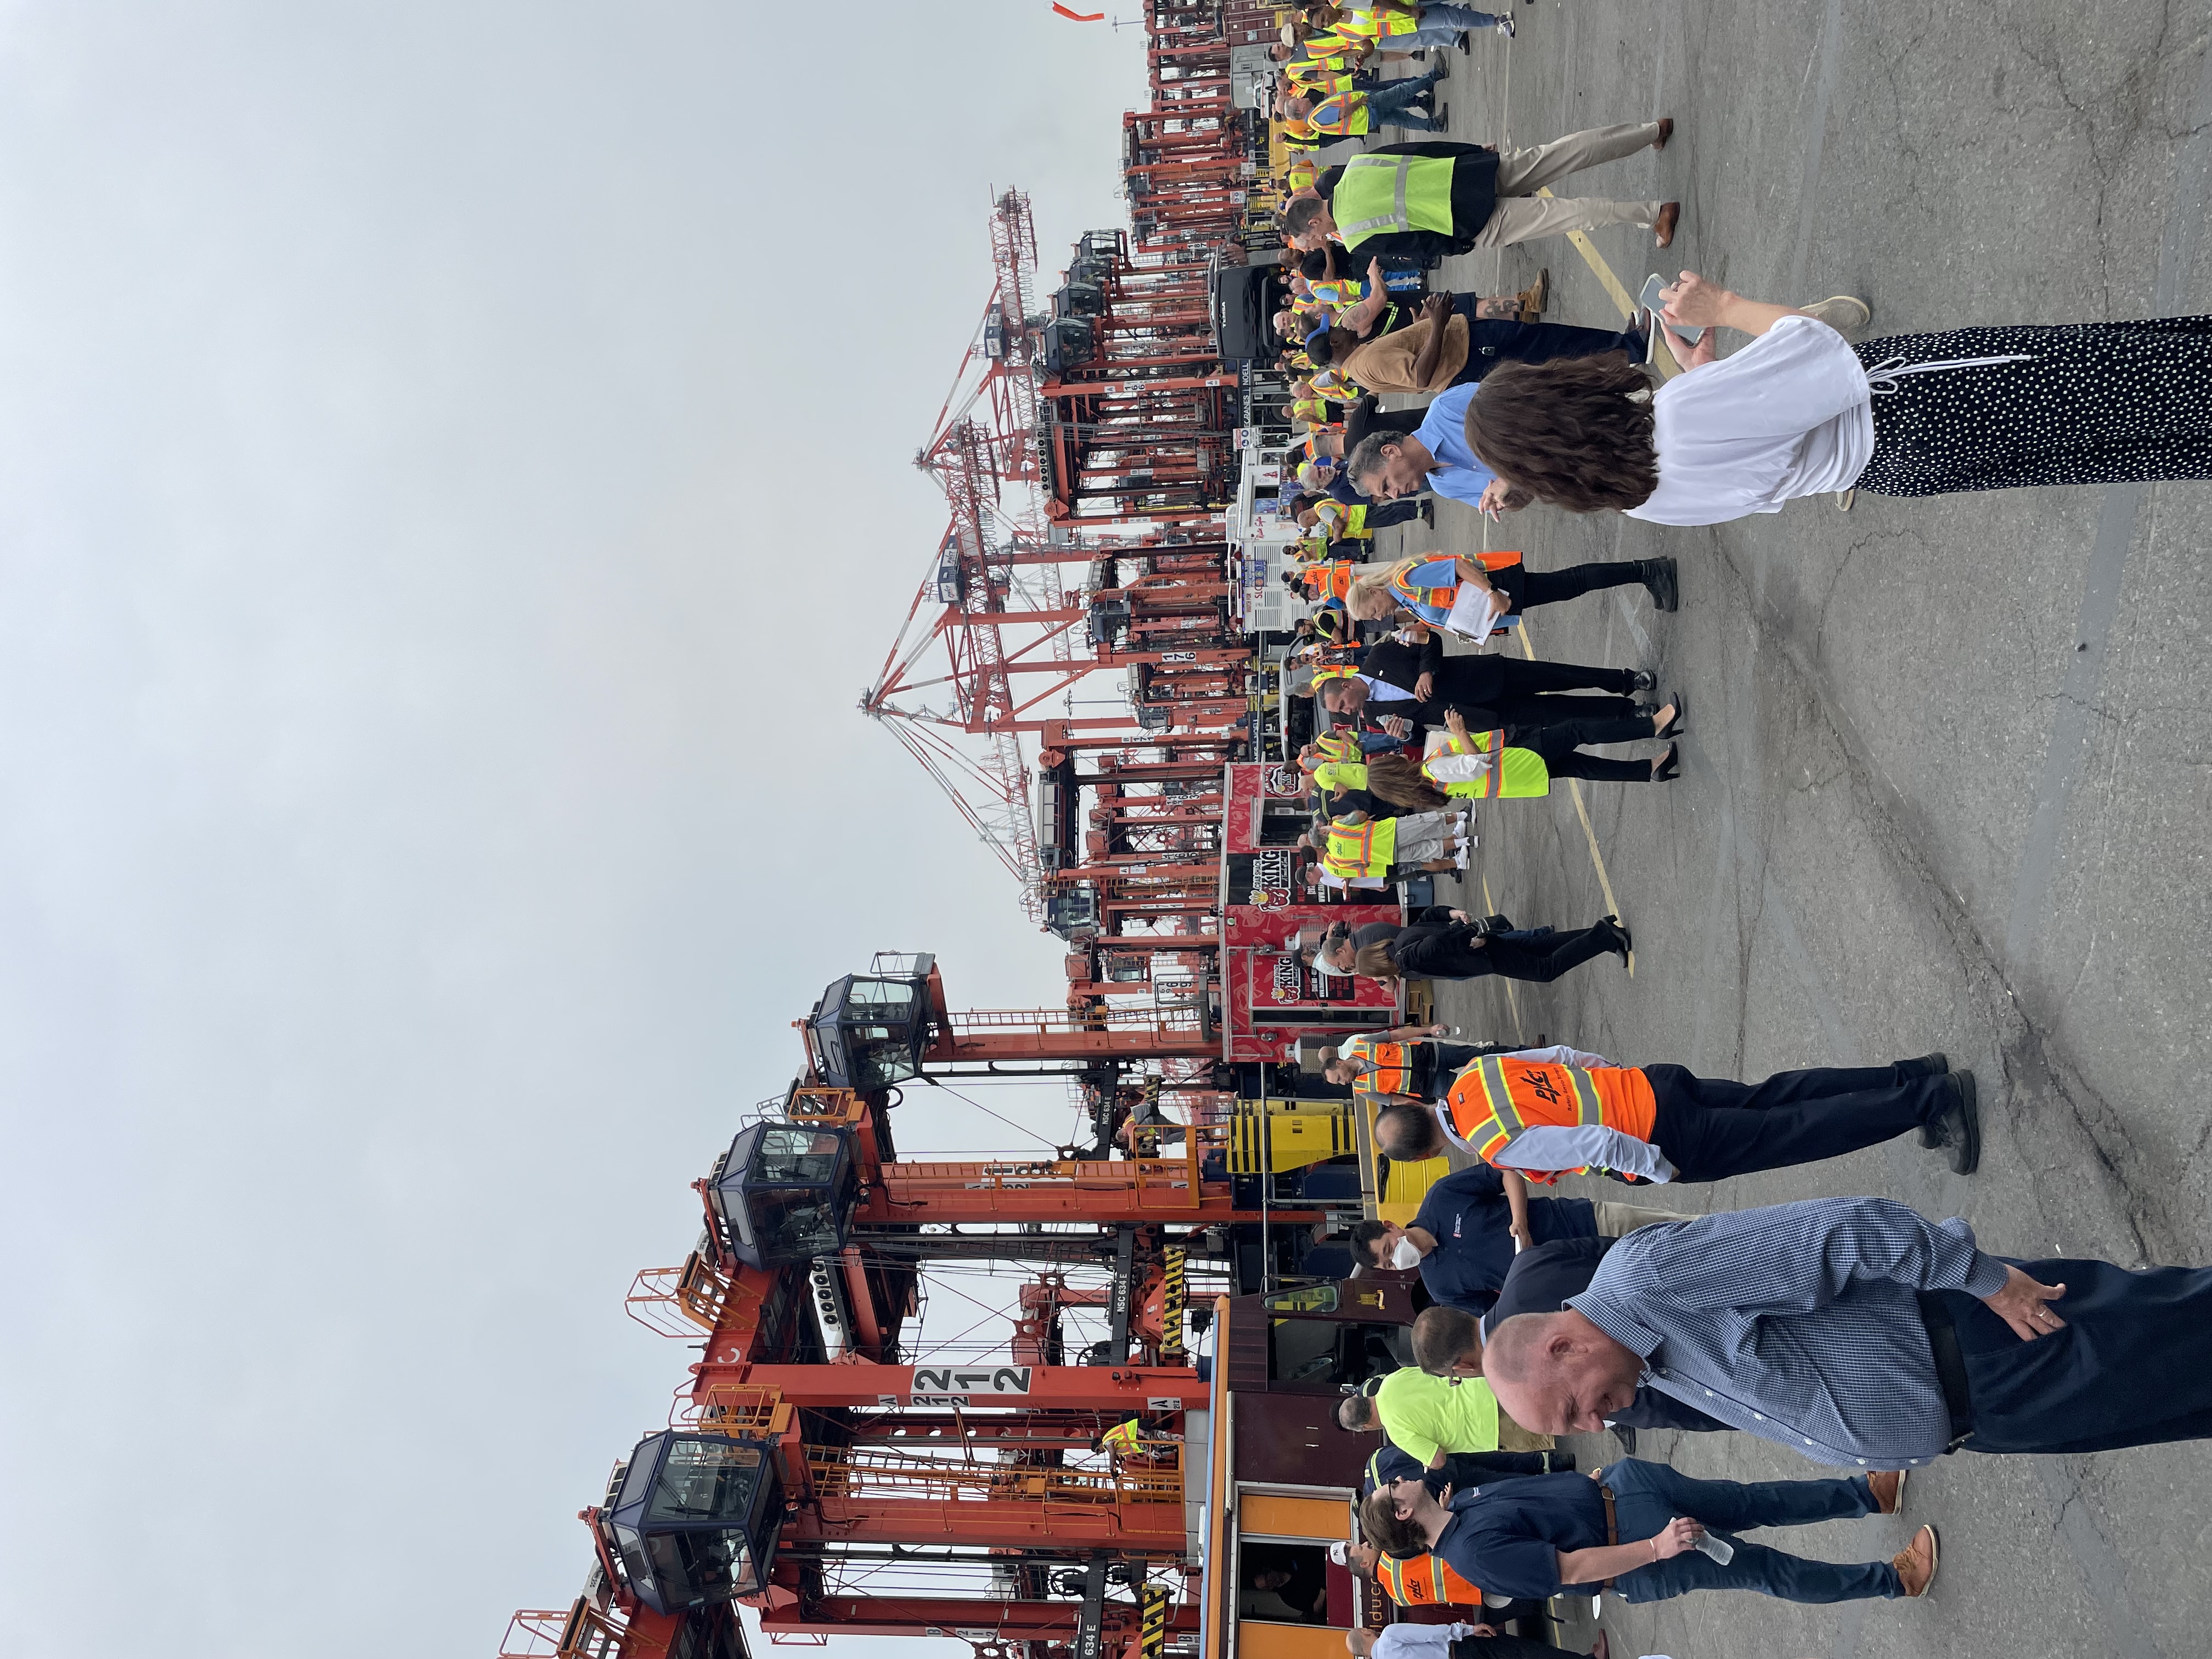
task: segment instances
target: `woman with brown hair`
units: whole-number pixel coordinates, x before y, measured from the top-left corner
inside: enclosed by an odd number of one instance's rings
[[[2054,326],[1977,328],[1850,343],[1813,311],[1748,301],[1687,270],[1661,293],[1668,321],[1705,329],[1681,374],[1656,389],[1622,356],[1503,368],[1488,378],[1466,413],[1467,443],[1498,477],[1482,499],[1493,510],[1543,500],[1579,513],[1611,508],[1656,523],[1699,526],[1779,510],[1789,499],[1832,492],[1844,507],[1858,489],[1899,497],[2017,487],[2212,478],[2212,315]],[[1713,331],[1723,326],[1754,336],[1748,348],[1718,359]]]
[[[1529,982],[1549,983],[1577,966],[1610,951],[1626,960],[1632,944],[1629,933],[1610,915],[1589,927],[1563,934],[1541,930],[1519,933],[1490,933],[1462,910],[1433,905],[1405,926],[1381,922],[1342,933],[1333,928],[1322,942],[1321,960],[1330,971],[1383,980],[1407,978],[1468,979],[1494,975]]]
[[[1412,812],[1442,811],[1452,806],[1452,800],[1423,775],[1419,764],[1402,754],[1386,753],[1370,754],[1359,761],[1322,761],[1311,772],[1316,783],[1332,795],[1362,790],[1381,803]]]

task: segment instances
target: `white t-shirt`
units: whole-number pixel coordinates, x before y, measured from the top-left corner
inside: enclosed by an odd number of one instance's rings
[[[1790,315],[1733,355],[1669,380],[1653,396],[1660,484],[1651,496],[1626,515],[1660,524],[1700,526],[1778,510],[1790,499],[1848,489],[1872,459],[1875,433],[1864,368],[1838,331],[1810,317]]]

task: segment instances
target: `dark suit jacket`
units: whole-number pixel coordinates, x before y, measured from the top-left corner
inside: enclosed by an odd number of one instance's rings
[[[1370,647],[1359,663],[1359,672],[1411,693],[1422,673],[1442,675],[1445,659],[1441,633],[1432,629],[1426,642],[1419,647],[1410,647],[1388,637]],[[1397,704],[1372,704],[1374,712],[1399,713]]]

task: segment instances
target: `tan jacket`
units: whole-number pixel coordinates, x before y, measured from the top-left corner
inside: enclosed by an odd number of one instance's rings
[[[1447,319],[1444,343],[1434,372],[1425,384],[1413,379],[1414,363],[1429,342],[1431,325],[1425,319],[1375,339],[1352,350],[1339,367],[1342,373],[1371,392],[1430,393],[1449,387],[1468,361],[1470,345],[1469,326],[1465,317],[1455,313]]]

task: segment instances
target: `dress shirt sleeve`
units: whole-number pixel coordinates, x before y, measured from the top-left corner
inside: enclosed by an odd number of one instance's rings
[[[1564,1064],[1587,1069],[1613,1067],[1613,1062],[1603,1056],[1560,1044],[1516,1051],[1502,1058],[1526,1060],[1536,1063]]]
[[[1886,1280],[1918,1290],[1953,1290],[1987,1297],[2005,1283],[2006,1266],[1978,1252],[1967,1224],[1955,1218],[1937,1224],[1895,1200],[1871,1197],[1816,1200],[1705,1217],[1678,1226],[1640,1230],[1616,1247],[1620,1267],[1662,1286],[1666,1298],[1681,1307],[1766,1314],[1802,1313],[1826,1306],[1856,1284]],[[1616,1266],[1609,1255],[1603,1274]]]
[[[1447,1659],[1451,1642],[1461,1638],[1454,1633],[1462,1627],[1398,1622],[1387,1626],[1379,1633],[1372,1652],[1380,1659]]]
[[[1639,1177],[1656,1184],[1671,1181],[1678,1172],[1656,1146],[1610,1127],[1577,1126],[1537,1126],[1524,1129],[1492,1156],[1491,1161],[1502,1167],[1546,1175],[1592,1165]]]

